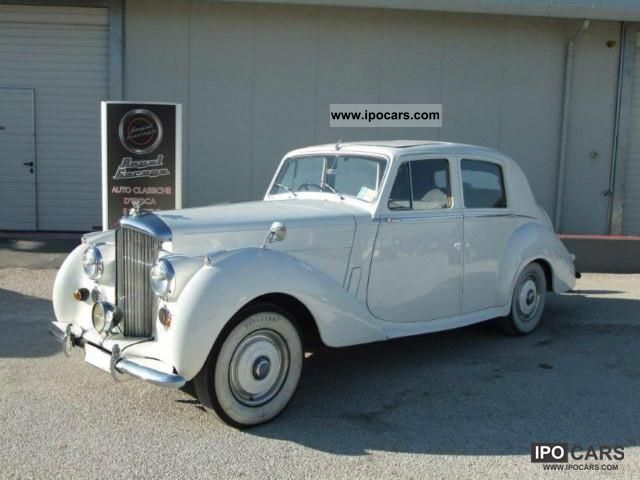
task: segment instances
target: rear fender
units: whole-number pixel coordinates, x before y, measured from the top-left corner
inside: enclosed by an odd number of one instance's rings
[[[520,226],[514,231],[505,248],[505,253],[502,259],[500,269],[497,300],[499,305],[510,305],[513,290],[516,281],[522,270],[530,263],[537,260],[544,260],[550,265],[552,277],[550,288],[555,293],[562,293],[572,288],[575,284],[575,271],[571,256],[553,230],[547,226],[533,222],[529,222]]]

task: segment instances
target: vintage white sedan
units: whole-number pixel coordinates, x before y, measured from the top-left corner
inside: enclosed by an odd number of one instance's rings
[[[160,385],[179,388],[191,380],[201,403],[229,424],[242,427],[263,423],[277,416],[289,403],[300,380],[305,351],[319,345],[340,347],[455,328],[497,318],[507,332],[518,335],[534,331],[542,316],[547,292],[561,293],[574,287],[576,274],[572,257],[558,239],[545,212],[536,203],[522,169],[505,155],[487,148],[451,143],[423,141],[380,141],[317,146],[295,150],[284,157],[262,201],[161,212],[133,211],[116,230],[88,234],[61,266],[52,294],[56,316],[52,331],[68,352],[76,345],[84,348],[86,362],[110,372],[116,380],[135,377]]]

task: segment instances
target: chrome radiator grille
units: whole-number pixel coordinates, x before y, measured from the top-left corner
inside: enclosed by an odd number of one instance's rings
[[[152,335],[153,318],[156,305],[156,298],[150,287],[150,270],[157,258],[162,241],[139,231],[122,226],[116,232],[116,303],[123,313],[123,332],[125,336],[147,337]]]

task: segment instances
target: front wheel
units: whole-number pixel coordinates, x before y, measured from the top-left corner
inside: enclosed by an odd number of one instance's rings
[[[212,410],[224,421],[230,425],[240,428],[261,424],[274,418],[283,411],[291,399],[297,387],[301,373],[304,354],[300,336],[288,312],[275,305],[265,303],[252,306],[246,309],[233,320],[222,341],[216,342],[205,364],[193,381],[198,398],[206,408]]]
[[[545,305],[546,293],[547,287],[545,274],[541,266],[537,263],[531,263],[524,268],[517,279],[512,296],[511,311],[509,315],[501,319],[501,325],[504,331],[512,335],[524,335],[532,332],[537,326],[541,319]]]

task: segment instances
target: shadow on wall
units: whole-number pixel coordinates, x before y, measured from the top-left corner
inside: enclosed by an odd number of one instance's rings
[[[53,355],[61,351],[61,347],[48,332],[50,322],[54,317],[52,305],[49,300],[39,298],[18,293],[4,289],[0,289],[0,358],[12,357],[21,358],[43,357]]]
[[[533,335],[515,338],[505,337],[489,324],[384,343],[318,352],[307,359],[299,390],[288,410],[272,423],[249,430],[250,435],[291,441],[320,451],[348,455],[364,454],[372,450],[399,452],[463,455],[527,455],[532,442],[569,442],[584,445],[595,444],[640,445],[640,413],[637,407],[640,390],[640,327],[637,314],[640,309],[640,301],[604,298],[589,298],[574,294],[550,298],[544,322]]]

